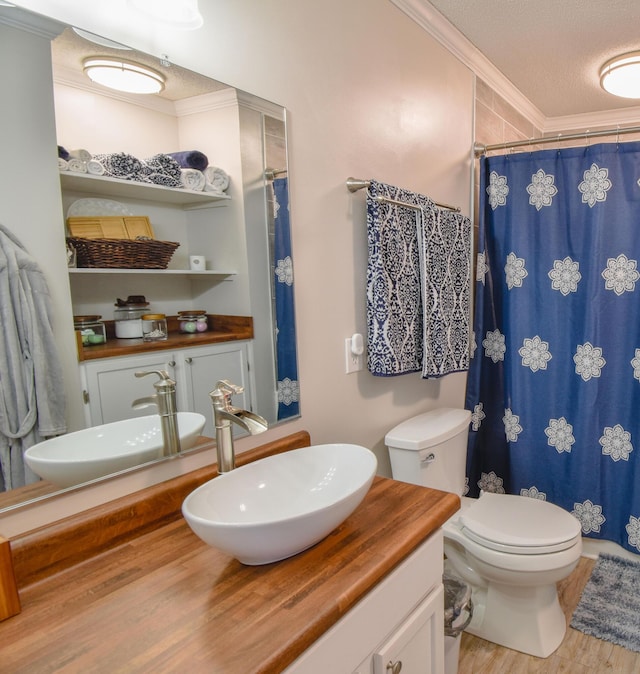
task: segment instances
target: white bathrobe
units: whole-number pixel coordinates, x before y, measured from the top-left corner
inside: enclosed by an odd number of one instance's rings
[[[0,224],[0,491],[19,487],[36,479],[24,462],[23,451],[46,437],[66,432],[64,391],[61,365],[54,341],[51,323],[51,301],[45,277],[35,261],[11,232]]]

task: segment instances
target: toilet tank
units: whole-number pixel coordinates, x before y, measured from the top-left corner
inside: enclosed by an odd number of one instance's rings
[[[385,443],[389,451],[393,478],[402,481],[455,493],[460,496],[464,493],[465,482],[468,430],[471,414],[468,410],[452,408],[440,408],[419,415],[404,421],[387,433]]]

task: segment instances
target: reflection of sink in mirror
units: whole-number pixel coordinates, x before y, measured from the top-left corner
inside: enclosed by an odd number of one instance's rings
[[[244,564],[256,565],[279,561],[307,549],[325,537],[348,517],[362,501],[374,478],[377,466],[376,456],[364,447],[348,444],[329,444],[307,447],[264,458],[221,475],[197,488],[185,500],[182,507],[183,515],[194,532],[206,543],[235,557]]]
[[[25,453],[25,459],[30,468],[40,477],[62,487],[67,487],[85,482],[163,457],[163,440],[159,415],[150,415],[98,426],[50,439],[30,447]],[[204,426],[205,417],[199,413],[180,412],[176,415],[182,451],[193,447]]]

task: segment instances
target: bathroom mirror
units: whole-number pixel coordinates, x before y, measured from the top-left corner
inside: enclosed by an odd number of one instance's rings
[[[226,166],[216,158],[209,161],[229,173],[234,200],[241,203],[244,216],[244,227],[241,238],[246,249],[246,258],[237,265],[242,269],[238,274],[243,294],[238,302],[241,310],[233,312],[236,299],[228,300],[228,281],[204,281],[182,278],[160,279],[156,277],[134,282],[129,278],[109,286],[97,280],[93,286],[85,279],[79,280],[71,274],[73,314],[98,313],[111,320],[114,298],[129,294],[144,294],[169,314],[175,314],[184,302],[182,287],[194,283],[192,293],[209,313],[251,315],[254,323],[252,374],[255,394],[253,409],[267,418],[271,426],[299,416],[299,401],[290,411],[279,409],[277,341],[282,330],[275,330],[276,309],[274,241],[278,209],[274,204],[275,180],[287,179],[286,134],[285,111],[282,107],[203,76],[132,50],[126,50],[126,58],[161,71],[166,78],[164,91],[137,104],[136,115],[139,122],[146,106],[160,112],[175,108],[184,110],[200,104],[207,97],[213,96],[224,102],[232,99],[240,109],[238,166]],[[87,97],[92,86],[82,72],[82,60],[91,55],[122,55],[121,46],[93,41],[96,36],[79,33],[68,27],[52,42],[52,57],[56,111],[59,144],[65,144],[59,130],[75,125],[75,121],[61,118],[80,100],[83,112],[88,110]],[[104,152],[107,146],[115,152],[124,150],[118,143],[118,130],[126,129],[126,121],[113,119],[100,142],[82,136],[80,126],[90,127],[95,120],[85,120],[75,130],[80,141],[73,141],[71,149],[81,146],[92,152]],[[0,512],[63,491],[36,483],[0,494]],[[288,333],[287,350],[295,363],[295,326]],[[115,94],[119,108],[124,106],[129,95]],[[72,201],[63,192],[64,218]],[[281,182],[282,200],[288,200],[287,184]],[[190,146],[171,149],[198,149],[193,142],[186,142]],[[171,151],[158,147],[158,153]],[[63,89],[60,103],[56,98]],[[223,259],[215,264],[225,266]],[[74,92],[79,96],[74,104]],[[243,263],[245,278],[241,278]]]

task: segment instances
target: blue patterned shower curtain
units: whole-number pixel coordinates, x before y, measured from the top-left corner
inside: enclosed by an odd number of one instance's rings
[[[470,496],[478,495],[479,490],[520,494],[556,503],[579,518],[584,536],[609,539],[636,553],[640,551],[640,275],[640,143],[611,144],[482,158],[480,180],[480,227],[477,264],[474,336],[475,349],[469,374],[466,406],[472,413],[467,469]]]
[[[278,421],[299,415],[299,393],[296,352],[296,334],[295,327],[293,269],[288,194],[288,178],[278,178],[273,181],[274,199],[274,250],[275,266],[274,271],[275,285],[276,341],[278,411]]]

